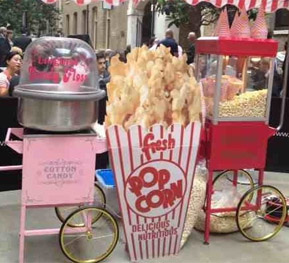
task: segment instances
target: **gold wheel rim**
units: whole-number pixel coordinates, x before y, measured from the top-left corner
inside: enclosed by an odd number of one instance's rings
[[[283,195],[277,188],[269,186],[258,186],[260,187],[255,187],[255,188],[248,191],[242,198],[238,206],[237,215],[236,220],[237,218],[237,224],[239,229],[243,236],[252,241],[260,242],[261,241],[265,241],[273,237],[280,231],[283,226],[284,223],[287,216],[287,212],[286,201],[285,197]],[[253,201],[254,193],[255,191],[257,195],[257,192],[261,190],[261,191],[266,189],[269,190],[275,194],[280,198],[282,206],[282,215],[278,223],[272,232],[260,237],[255,237],[249,234],[245,231],[250,228],[250,222],[245,225],[242,222],[246,213],[250,213],[251,212],[242,211],[242,207],[245,207],[245,203],[248,197],[249,202]],[[256,216],[256,218],[265,218],[266,215],[262,212],[257,211]],[[275,223],[271,223],[267,222],[272,225]],[[273,212],[277,210],[278,208],[274,210],[273,211]],[[261,219],[265,221],[267,219]]]
[[[62,207],[57,207],[55,208],[57,216],[62,223],[65,222],[66,218],[72,213],[81,207],[81,206],[67,206]],[[97,193],[97,195],[101,201],[100,201],[105,207],[105,202],[106,202],[104,194],[98,185],[95,184],[94,186],[95,194]],[[85,225],[76,223],[74,224],[69,224],[70,227],[82,227]],[[93,222],[94,223],[103,215],[100,213],[94,217]],[[64,211],[66,210],[70,210],[71,212],[66,216],[63,215],[65,214]]]
[[[232,187],[233,185],[233,183],[231,179],[229,179],[229,176],[231,176],[231,173],[235,171],[232,170],[227,170],[222,172],[216,176],[213,182],[213,186],[214,185],[220,180],[225,179],[232,183]],[[245,176],[248,180],[249,184],[248,185],[248,189],[245,191],[242,192],[245,193],[249,190],[253,188],[254,188],[254,181],[250,173],[244,170],[238,170],[238,177],[241,175]],[[227,217],[230,213],[232,214],[228,216],[236,216],[236,212],[225,212],[219,215],[220,214],[211,214],[212,216],[223,217]],[[249,197],[251,198],[250,201],[253,197],[253,196]],[[237,179],[237,185],[239,184]]]
[[[81,263],[94,263],[102,261],[104,259],[110,255],[114,249],[117,243],[119,235],[118,225],[116,221],[112,216],[112,215],[105,210],[95,207],[91,207],[87,208],[84,208],[80,209],[68,217],[61,228],[60,233],[60,242],[61,248],[63,252],[66,256],[68,258],[74,262]],[[91,259],[82,260],[75,257],[70,254],[69,251],[66,246],[64,241],[65,235],[65,231],[68,227],[69,229],[68,223],[69,221],[72,217],[84,212],[86,210],[97,211],[97,212],[102,214],[102,215],[107,217],[112,224],[114,237],[111,243],[105,253],[102,253],[99,257]],[[93,240],[94,239],[89,236],[92,235],[90,231],[87,231],[85,234],[87,239],[89,240]],[[91,223],[95,225],[96,222]]]

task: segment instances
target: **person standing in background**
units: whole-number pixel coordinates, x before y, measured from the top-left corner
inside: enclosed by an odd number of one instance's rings
[[[284,46],[285,53],[285,57],[284,62],[282,67],[283,71],[283,83],[285,80],[284,75],[285,77],[285,72],[286,66],[285,68],[286,63],[288,63],[287,57],[288,53],[287,55],[288,49],[288,42],[286,42]],[[288,68],[287,74],[288,78],[287,76],[286,91],[287,91],[286,94],[287,99],[289,96],[289,66]]]
[[[11,47],[7,38],[7,28],[5,27],[1,27],[0,30],[0,67],[6,67],[6,62],[5,60],[11,49]]]
[[[183,49],[179,44],[178,46],[178,57],[182,57],[183,53]]]
[[[285,42],[284,50],[277,52],[277,54],[276,58],[274,62],[274,74],[273,81],[272,96],[279,97],[281,94],[283,82],[284,69],[286,52],[286,44]]]
[[[190,44],[188,49],[186,53],[187,53],[187,63],[188,65],[194,63],[195,53],[195,46],[196,36],[194,32],[190,32],[188,35],[187,39],[189,40]]]
[[[32,39],[31,38],[27,36],[27,30],[24,28],[21,29],[21,33],[22,35],[20,37],[16,38],[14,42],[14,46],[21,48],[24,53],[27,47],[32,41]]]
[[[104,98],[99,101],[98,108],[98,124],[99,124],[103,125],[105,120],[106,111],[107,93],[107,84],[110,80],[110,75],[106,67],[106,61],[104,52],[99,52],[101,53],[96,54],[97,61],[97,65],[99,77],[99,85],[100,89],[105,91],[106,94]],[[106,169],[109,163],[108,153],[106,152],[101,154],[96,155],[96,164],[95,168],[98,169]]]
[[[7,37],[9,44],[11,48],[14,46],[13,39],[12,41],[13,37],[13,30],[9,29],[7,31]]]
[[[284,50],[285,56],[284,61],[282,66],[283,74],[285,70],[285,66],[287,61],[287,56],[288,42],[286,41],[284,45]]]
[[[127,46],[124,52],[125,57],[127,57],[128,54],[131,53],[131,45],[127,45]]]
[[[157,48],[160,41],[158,41],[160,40],[156,38],[152,38],[150,42],[149,49],[150,50],[155,51]]]
[[[7,28],[5,27],[0,27],[0,38],[6,38],[7,32]]]
[[[107,48],[104,52],[104,54],[106,62],[106,68],[108,69],[110,65],[110,57],[113,51],[114,50],[108,49]]]
[[[16,52],[10,52],[6,57],[5,62],[7,67],[6,68],[4,71],[0,73],[0,97],[3,96],[7,96],[9,93],[10,84],[12,77],[14,77],[20,70],[20,68],[22,64],[22,58],[20,54]]]
[[[171,29],[167,29],[166,31],[165,38],[158,44],[158,48],[160,45],[164,45],[166,47],[170,48],[170,51],[172,55],[178,57],[178,45],[174,38],[173,31]]]
[[[110,80],[110,75],[108,71],[107,72],[105,55],[103,52],[96,54],[97,59],[97,63],[99,78],[99,87],[106,92],[107,92],[106,86],[107,84]],[[107,96],[104,98],[99,101],[98,123],[100,124],[103,124],[105,118],[106,112],[106,104]]]

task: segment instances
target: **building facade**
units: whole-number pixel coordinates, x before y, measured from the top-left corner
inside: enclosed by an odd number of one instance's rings
[[[148,43],[149,40],[153,35],[160,39],[164,38],[168,23],[165,16],[152,11],[153,6],[150,0],[143,1],[136,7],[133,6],[133,1],[128,1],[118,6],[114,7],[102,2],[92,3],[86,6],[78,6],[73,1],[67,0],[62,0],[59,7],[62,15],[59,25],[64,36],[85,34],[89,35],[93,47],[97,50],[103,49],[124,50],[128,44],[132,47],[140,46],[144,43]],[[178,41],[179,30],[175,27],[172,27],[175,33],[175,37]]]
[[[62,16],[62,31],[64,36],[75,35],[89,35],[92,45],[96,50],[103,49],[108,49],[118,50],[126,48],[127,36],[127,7],[128,3],[125,3],[120,6],[115,8],[102,2],[92,3],[86,6],[79,6],[71,1],[62,0],[61,8]]]
[[[60,21],[60,25],[64,36],[82,34],[89,34],[92,45],[96,50],[103,49],[124,50],[128,44],[132,47],[140,46],[144,43],[147,44],[150,38],[153,36],[159,39],[163,39],[169,23],[165,15],[158,14],[155,10],[155,0],[145,0],[140,2],[136,8],[133,4],[133,0],[129,0],[119,6],[113,7],[102,2],[92,3],[86,6],[78,6],[73,1],[67,0],[60,0],[59,8],[61,9],[62,17]],[[283,48],[288,33],[289,21],[289,10],[280,10],[273,14],[267,15],[267,20],[270,31],[274,33],[274,38],[280,41],[279,50]],[[185,26],[181,26],[180,29],[173,26],[174,36],[183,48],[186,49],[188,42],[186,37],[191,29]],[[211,36],[214,29],[214,25],[210,25],[206,27],[202,27],[200,31],[202,36]]]

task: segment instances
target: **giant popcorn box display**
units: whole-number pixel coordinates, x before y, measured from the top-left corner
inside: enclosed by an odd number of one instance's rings
[[[167,129],[158,123],[147,130],[138,125],[133,125],[127,132],[120,126],[110,126],[107,130],[108,145],[110,152],[111,162],[115,175],[118,193],[130,258],[135,261],[179,253],[182,234],[188,206],[188,201],[192,186],[197,154],[199,143],[201,125],[198,121],[185,127],[179,124],[174,124]]]

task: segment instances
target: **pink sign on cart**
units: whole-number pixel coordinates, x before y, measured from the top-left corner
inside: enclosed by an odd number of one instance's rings
[[[121,126],[112,126],[107,129],[108,146],[110,151],[112,164],[116,180],[119,199],[130,257],[132,261],[155,258],[178,253],[180,248],[181,239],[192,185],[200,136],[201,123],[192,123],[185,127],[175,124],[166,129],[161,125],[155,125],[148,131],[140,126],[132,126],[127,132]]]
[[[94,187],[95,153],[95,136],[60,136],[53,135],[51,136],[28,136],[24,137],[23,154],[23,171],[22,202],[28,206],[49,205],[76,204],[93,202]]]

